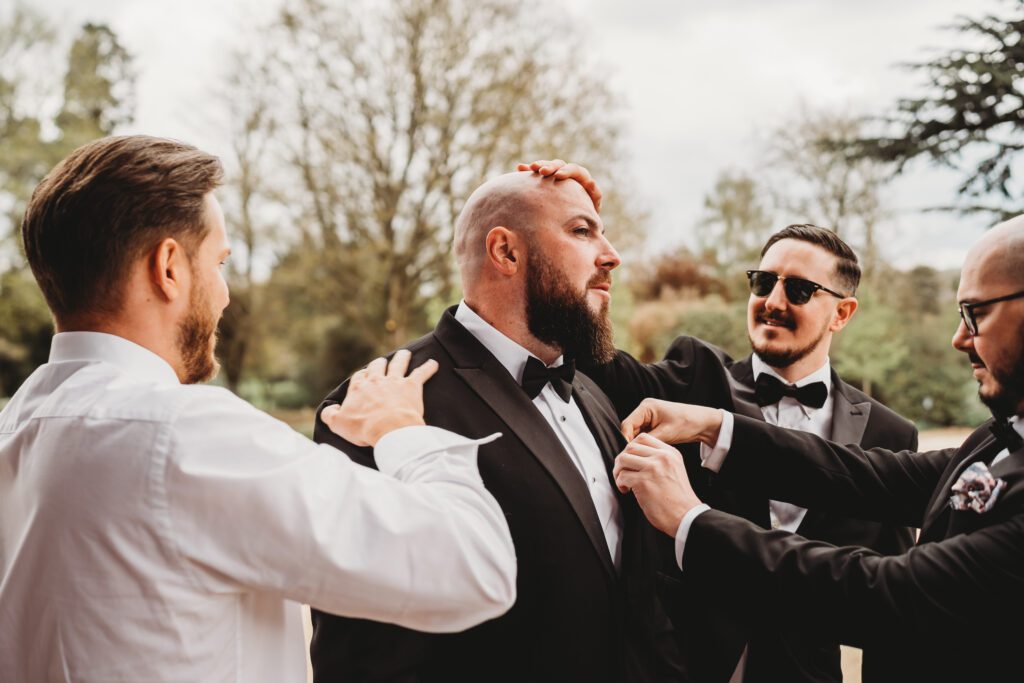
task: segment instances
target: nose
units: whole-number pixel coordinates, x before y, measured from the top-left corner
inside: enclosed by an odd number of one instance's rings
[[[969,332],[964,321],[960,319],[951,341],[952,346],[957,350],[968,354],[973,348],[973,337]]]
[[[602,234],[601,238],[602,242],[602,248],[597,259],[597,265],[601,268],[608,270],[613,270],[621,264],[621,257],[607,238]]]
[[[769,310],[783,310],[787,307],[789,303],[784,291],[783,280],[779,278],[776,282],[772,290],[765,300],[765,308]]]

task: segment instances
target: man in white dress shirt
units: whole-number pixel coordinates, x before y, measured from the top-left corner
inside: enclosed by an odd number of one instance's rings
[[[223,389],[198,384],[214,374],[215,327],[229,296],[220,268],[229,251],[222,213],[213,193],[223,174],[218,159],[182,143],[140,136],[101,139],[74,152],[39,183],[22,224],[27,257],[57,323],[49,360],[27,380],[0,414],[0,681],[301,681],[306,677],[299,603],[436,632],[461,630],[504,613],[514,602],[516,562],[508,527],[497,503],[483,487],[476,465],[477,442],[423,423],[422,388],[437,364],[423,364],[406,377],[409,354],[376,360],[354,378],[348,400],[321,417],[348,440],[373,447],[381,473],[361,467],[330,447],[317,445]]]

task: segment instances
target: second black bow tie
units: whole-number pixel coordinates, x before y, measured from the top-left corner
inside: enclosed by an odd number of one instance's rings
[[[572,382],[575,370],[573,361],[565,361],[561,366],[547,368],[537,357],[530,356],[527,361],[523,374],[521,385],[529,397],[533,400],[541,392],[544,386],[550,383],[552,387],[563,401],[569,402],[572,392]]]
[[[1024,446],[1024,439],[1013,427],[1006,418],[997,416],[990,427],[991,432],[995,435],[1000,445],[1012,453]]]
[[[776,403],[785,396],[793,397],[802,404],[816,409],[820,408],[825,404],[828,394],[828,389],[824,382],[815,382],[799,387],[785,384],[777,378],[767,373],[761,373],[755,383],[755,394],[758,405],[762,407]]]

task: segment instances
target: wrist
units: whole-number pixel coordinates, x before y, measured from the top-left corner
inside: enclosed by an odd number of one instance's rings
[[[710,447],[714,447],[718,441],[722,424],[722,411],[718,409],[713,409],[709,408],[707,411],[707,417],[698,436],[700,441]]]
[[[385,435],[396,430],[407,427],[416,426],[424,426],[425,422],[422,415],[411,411],[397,414],[392,414],[376,423],[371,431],[368,440],[371,446],[375,446],[380,439]]]

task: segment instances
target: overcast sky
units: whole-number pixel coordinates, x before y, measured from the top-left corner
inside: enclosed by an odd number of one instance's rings
[[[652,243],[676,243],[690,239],[705,196],[721,169],[730,168],[761,174],[763,134],[793,115],[801,105],[865,112],[884,111],[898,96],[916,93],[920,77],[895,67],[898,63],[925,59],[936,50],[960,43],[959,36],[940,29],[958,14],[976,15],[1008,8],[1005,0],[722,0],[559,0],[585,39],[586,45],[626,104],[626,143],[644,203],[652,212]],[[34,0],[31,4],[70,28],[87,20],[108,22],[134,57],[139,72],[137,114],[132,131],[182,138],[219,154],[227,151],[213,113],[211,96],[230,50],[245,40],[246,27],[269,15],[277,0]],[[887,207],[892,211],[891,234],[884,237],[886,257],[901,266],[923,263],[943,267],[958,267],[966,248],[986,227],[984,219],[920,212],[925,206],[952,203],[958,176],[917,163],[886,192]]]

